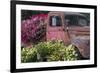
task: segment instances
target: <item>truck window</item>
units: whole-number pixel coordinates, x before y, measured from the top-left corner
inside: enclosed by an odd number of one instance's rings
[[[66,15],[65,18],[65,24],[69,26],[77,26],[78,23],[77,18],[78,20],[77,16],[70,15]]]
[[[72,26],[88,26],[88,21],[83,17],[78,16],[74,15],[66,15],[65,18],[65,25]]]
[[[51,16],[50,19],[50,26],[61,26],[62,25],[61,22],[61,17],[59,16]]]
[[[84,17],[79,17],[78,20],[78,24],[81,26],[89,26],[88,20]]]
[[[88,25],[86,20],[82,18],[78,20],[78,24],[81,26],[87,26]]]

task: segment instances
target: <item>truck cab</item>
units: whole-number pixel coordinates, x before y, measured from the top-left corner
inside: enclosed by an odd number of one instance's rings
[[[85,15],[80,13],[72,12],[49,12],[48,15],[47,19],[46,32],[46,39],[47,41],[52,40],[61,40],[65,43],[64,44],[68,45],[66,44],[72,44],[76,47],[77,47],[82,56],[83,57],[89,59],[90,57],[90,26],[89,21]]]

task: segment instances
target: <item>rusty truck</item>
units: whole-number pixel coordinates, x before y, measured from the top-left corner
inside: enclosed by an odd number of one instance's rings
[[[48,15],[46,23],[46,39],[47,41],[52,40],[64,40],[62,41],[66,44],[73,44],[79,51],[83,58],[88,59],[90,58],[90,28],[89,19],[87,19],[87,17],[83,14],[76,12],[49,12]]]

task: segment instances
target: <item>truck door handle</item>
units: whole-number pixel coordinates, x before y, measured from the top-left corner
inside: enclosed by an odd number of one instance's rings
[[[65,31],[65,28],[61,29],[64,31]]]

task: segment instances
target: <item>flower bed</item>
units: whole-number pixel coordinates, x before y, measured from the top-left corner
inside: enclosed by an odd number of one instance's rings
[[[23,48],[21,51],[21,62],[25,63],[28,62],[44,62],[59,61],[71,61],[78,60],[78,56],[79,57],[77,52],[74,46],[72,45],[65,46],[62,41],[49,41],[47,42],[41,42],[36,45],[35,45],[31,48]]]

